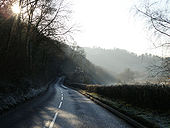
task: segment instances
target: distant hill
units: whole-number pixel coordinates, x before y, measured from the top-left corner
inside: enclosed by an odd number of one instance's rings
[[[103,68],[113,75],[115,76],[123,72],[127,69],[129,69],[138,74],[138,76],[142,77],[147,76],[147,67],[152,64],[156,62],[160,59],[160,57],[149,54],[145,54],[138,56],[137,54],[128,52],[128,51],[121,49],[115,48],[117,49],[108,49],[96,48],[92,48],[84,47],[87,59],[91,61],[94,64],[99,66]]]

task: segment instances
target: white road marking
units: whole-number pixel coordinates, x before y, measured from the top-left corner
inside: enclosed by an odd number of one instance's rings
[[[61,108],[62,103],[61,101],[58,107],[59,108]]]
[[[59,89],[62,95],[63,91],[60,89]]]
[[[62,84],[61,86],[65,89],[69,89],[67,87]]]
[[[49,126],[50,122],[48,121],[44,124],[46,125],[42,128],[47,128]]]
[[[50,124],[49,128],[53,128],[55,121],[59,112],[56,112],[54,117],[51,123]],[[62,94],[61,100],[63,100],[63,93],[61,89],[60,88],[61,96]],[[62,103],[61,101],[58,107],[59,108],[61,108],[62,104]],[[45,127],[44,126],[44,128],[45,128]]]
[[[58,113],[59,112],[55,113],[55,115],[51,123],[50,124],[49,128],[53,128],[54,123],[58,114]]]

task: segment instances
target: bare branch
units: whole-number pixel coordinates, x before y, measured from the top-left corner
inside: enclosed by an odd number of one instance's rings
[[[162,31],[156,27],[153,21],[152,16],[151,19],[152,24],[156,31],[160,32],[160,33],[165,35],[169,37],[170,37],[170,34],[165,33],[167,32]]]

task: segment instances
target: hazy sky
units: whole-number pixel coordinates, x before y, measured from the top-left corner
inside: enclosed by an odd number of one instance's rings
[[[140,54],[148,52],[152,52],[153,54],[157,54],[159,53],[155,51],[157,50],[151,50],[153,49],[153,45],[149,38],[148,34],[146,31],[144,21],[142,21],[139,17],[134,15],[134,13],[132,13],[131,9],[134,5],[136,1],[134,0],[72,0],[73,17],[73,21],[79,26],[80,26],[80,32],[76,33],[74,37],[79,46],[85,46],[92,47],[94,46],[111,49],[112,48],[117,48],[126,49],[126,50]]]

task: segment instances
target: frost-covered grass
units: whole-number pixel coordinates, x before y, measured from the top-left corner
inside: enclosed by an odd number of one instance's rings
[[[125,113],[129,116],[130,115],[131,117],[141,121],[144,124],[148,123],[149,127],[153,127],[153,124],[158,124],[158,127],[163,128],[170,128],[170,86],[168,85],[126,85],[106,86],[95,85],[77,84],[70,84],[71,87],[76,88],[92,95],[102,101],[102,102],[107,104]]]
[[[42,87],[38,89],[36,89],[32,88],[28,89],[27,93],[21,92],[17,93],[17,92],[9,94],[4,94],[0,93],[0,112],[5,111],[3,110],[7,110],[12,107],[18,104],[34,97],[38,95],[42,92],[43,92],[47,89],[47,85],[46,87]]]
[[[123,101],[110,99],[106,97],[104,97],[98,94],[94,93],[90,93],[86,91],[84,92],[87,93],[91,95],[95,98],[103,102],[104,103],[108,104],[110,106],[115,108],[124,113],[129,115],[133,118],[137,118],[135,119],[142,121],[144,123],[150,123],[147,125],[150,125],[154,127],[157,128],[155,127],[164,128],[170,128],[170,111],[166,113],[159,113],[156,111],[154,111],[150,109],[144,109],[130,105]],[[153,125],[154,123],[154,126]]]
[[[149,108],[153,110],[164,111],[170,111],[170,86],[166,85],[124,85],[106,86],[93,85],[77,84],[71,84],[70,86],[84,90],[88,91],[89,92],[93,92],[108,98],[113,99],[124,101],[128,103],[129,104],[133,104],[131,105],[136,106],[142,108]]]

